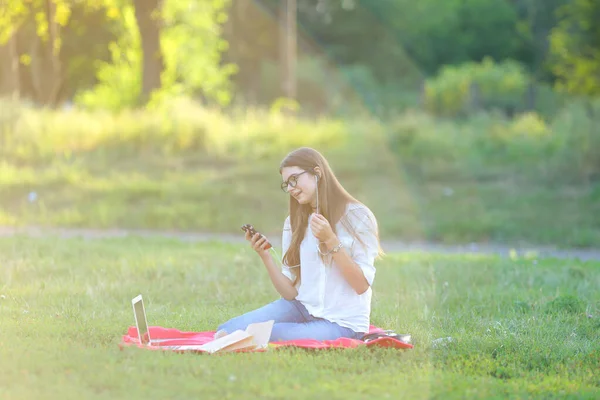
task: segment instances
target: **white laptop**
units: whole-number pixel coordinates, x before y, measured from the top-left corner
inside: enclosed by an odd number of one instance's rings
[[[142,295],[141,294],[132,299],[132,304],[139,342],[144,345],[148,345],[152,344],[150,336]]]
[[[152,339],[150,335],[143,299],[141,294],[132,299],[132,304],[136,326],[138,334],[138,339],[141,344],[146,345],[157,345],[165,341],[169,341],[186,340],[185,338],[177,339],[178,338],[162,339]]]

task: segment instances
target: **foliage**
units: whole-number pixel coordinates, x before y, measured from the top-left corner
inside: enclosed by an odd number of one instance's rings
[[[348,87],[361,94],[365,107],[379,115],[381,107],[391,112],[401,109],[408,99],[401,97],[407,92],[415,99],[424,78],[434,75],[444,66],[482,61],[486,56],[497,62],[511,59],[519,62],[539,80],[552,80],[545,70],[546,34],[554,24],[553,10],[566,0],[525,0],[489,2],[485,0],[451,1],[424,0],[416,3],[404,0],[387,0],[369,1],[361,0],[335,1],[307,0],[298,3],[299,39],[300,59],[310,59],[312,63],[328,64],[329,68],[315,71],[305,64],[299,64],[300,91],[309,75],[309,87],[318,86],[323,74],[328,82],[332,76],[348,79]],[[243,73],[235,79],[237,96],[257,98],[265,105],[280,95],[271,74],[257,86],[256,78],[267,64],[278,64],[277,28],[280,2],[276,0],[262,0],[258,2],[265,7],[251,7],[249,2],[242,0],[239,4],[249,4],[244,9],[246,13],[252,13],[252,18],[235,20],[237,34],[229,34],[227,38],[231,45],[225,54],[228,60],[233,60]],[[334,94],[327,94],[325,102],[318,96],[302,98],[303,108],[323,110],[335,112],[339,109]]]
[[[402,160],[425,170],[433,170],[445,178],[458,173],[478,177],[485,182],[488,176],[509,179],[529,177],[533,181],[567,185],[575,181],[586,183],[597,181],[600,176],[600,158],[593,149],[600,147],[600,139],[594,127],[600,122],[600,103],[596,102],[591,109],[580,103],[572,103],[552,118],[545,118],[534,112],[521,113],[510,119],[501,114],[484,112],[475,113],[463,122],[441,121],[422,113],[407,113],[388,124],[389,144]],[[439,163],[439,168],[432,167]]]
[[[472,110],[498,108],[504,110],[511,108],[517,110],[524,108],[526,90],[530,82],[527,74],[521,65],[513,61],[505,61],[501,63],[496,63],[487,57],[480,63],[472,62],[460,65],[443,67],[439,75],[426,81],[424,108],[437,115],[453,117],[465,114]]]
[[[43,41],[50,41],[50,23],[56,23],[63,27],[66,26],[70,19],[73,2],[69,0],[51,0],[55,7],[54,18],[49,20],[48,11],[46,1],[42,0],[11,0],[8,5],[3,4],[1,8],[2,14],[0,14],[0,43],[4,43],[16,30],[23,21],[29,17],[36,21],[36,33]],[[51,45],[55,51],[59,51],[61,44],[61,37],[56,37]]]
[[[162,45],[166,63],[163,81],[163,90],[172,94],[189,96],[199,94],[207,100],[219,105],[228,105],[231,99],[229,80],[231,74],[236,72],[236,66],[231,64],[221,65],[221,53],[227,49],[227,43],[216,33],[220,32],[220,25],[227,19],[226,8],[230,0],[222,0],[207,2],[191,2],[187,0],[166,0],[164,7],[163,15],[165,26],[162,39]]]
[[[461,63],[470,60],[478,61],[487,56],[500,60],[514,55],[519,38],[516,29],[518,19],[515,7],[508,2],[491,2],[484,0],[450,1],[424,0],[416,3],[405,0],[381,0],[376,2],[365,0],[337,1],[325,1],[312,0],[303,2],[299,15],[304,31],[321,44],[328,55],[342,65],[365,64],[380,82],[390,82],[398,79],[398,66],[403,67],[408,59],[417,66],[419,70],[428,74],[435,73],[439,67],[445,64]],[[380,62],[384,55],[386,62]]]
[[[108,59],[108,45],[113,38],[112,33],[117,16],[114,12],[113,0],[89,1],[53,0],[49,2],[40,0],[28,1],[16,0],[0,9],[0,47],[6,44],[8,39],[13,38],[16,46],[14,56],[21,71],[17,73],[22,98],[27,98],[40,104],[54,106],[71,99],[75,93],[88,87],[93,83],[96,70],[96,63]],[[15,76],[3,77],[0,70],[0,80],[5,79],[14,80]]]
[[[585,95],[600,95],[600,26],[598,22],[600,18],[600,3],[593,0],[574,0],[560,9],[561,21],[558,26],[554,28],[550,37],[553,60],[553,70],[558,79],[557,87],[569,93]]]
[[[552,82],[554,78],[548,58],[549,44],[548,36],[556,25],[560,17],[557,12],[563,5],[567,4],[572,0],[516,0],[513,3],[520,20],[517,25],[517,30],[520,40],[519,48],[516,54],[512,58],[518,60],[525,65],[532,75],[538,80],[546,82]]]
[[[209,101],[225,106],[230,101],[229,76],[236,68],[231,65],[220,65],[220,55],[227,44],[214,32],[219,30],[219,25],[227,16],[222,12],[228,1],[191,3],[187,0],[166,0],[162,10],[163,27],[161,31],[161,46],[165,60],[161,89],[153,95],[153,102],[161,102],[166,98],[184,95],[199,95]],[[118,41],[110,45],[112,58],[111,62],[102,63],[98,73],[98,86],[79,95],[77,99],[77,103],[90,108],[104,108],[115,110],[136,106],[141,92],[141,45],[133,7],[129,2],[125,2],[119,11],[123,22]],[[197,40],[190,40],[191,36]]]
[[[141,92],[141,63],[140,40],[132,5],[125,5],[117,12],[120,17],[122,26],[115,42],[110,43],[109,48],[111,57],[111,61],[98,61],[97,66],[97,77],[98,83],[93,87],[77,94],[74,100],[76,104],[91,108],[103,108],[115,111],[137,105],[138,99]]]
[[[376,2],[363,0],[305,0],[298,3],[299,68],[299,106],[308,113],[354,114],[358,108],[382,117],[415,104],[424,79],[433,77],[445,68],[481,62],[487,57],[502,66],[504,62],[517,62],[535,81],[541,92],[536,101],[545,104],[535,110],[551,116],[560,105],[549,89],[557,76],[559,87],[570,93],[594,94],[597,71],[594,53],[599,47],[595,40],[596,3],[588,0],[523,0],[490,2],[486,0],[423,0],[415,3],[407,0],[381,0]],[[13,35],[17,35],[22,96],[39,104],[54,105],[73,100],[85,107],[117,110],[138,105],[142,57],[140,42],[131,0],[51,0],[57,15],[49,19],[43,0],[9,1],[0,12],[0,47]],[[271,66],[279,64],[280,0],[223,0],[204,2],[185,0],[165,0],[161,12],[161,49],[165,63],[162,75],[163,87],[151,96],[151,105],[181,95],[195,97],[206,104],[225,106],[235,103],[268,106],[282,95],[277,70]],[[53,75],[45,57],[35,57],[30,48],[37,37],[59,58],[61,70]],[[34,82],[62,81],[58,98],[52,102],[32,88]],[[510,99],[499,97],[493,106],[514,108],[517,101],[510,93]],[[552,45],[552,58],[547,55],[549,38]]]
[[[495,2],[484,0],[453,0],[441,2],[436,0],[419,1],[419,7],[414,7],[410,1],[404,0],[387,1],[396,12],[381,8],[380,12],[398,31],[398,39],[421,68],[429,74],[436,73],[440,67],[449,64],[460,64],[471,60],[476,62],[488,57],[498,61],[513,57],[516,52],[519,40],[516,28],[518,19],[514,7],[508,2],[503,1]]]

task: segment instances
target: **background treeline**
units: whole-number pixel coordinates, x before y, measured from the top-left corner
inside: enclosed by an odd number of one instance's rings
[[[296,100],[306,112],[352,112],[357,104],[374,113],[387,113],[418,105],[442,115],[457,115],[474,107],[499,107],[511,113],[530,108],[552,115],[567,100],[566,95],[594,95],[600,91],[600,3],[592,0],[420,0],[305,0],[297,2],[297,65],[294,72],[298,88]],[[2,94],[15,94],[39,104],[54,106],[69,102],[88,107],[121,109],[166,96],[189,95],[207,104],[225,106],[234,104],[270,106],[283,96],[282,43],[285,39],[286,0],[14,0],[2,2],[0,18],[0,86]]]

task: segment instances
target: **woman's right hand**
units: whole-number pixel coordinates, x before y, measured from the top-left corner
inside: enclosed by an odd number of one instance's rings
[[[269,243],[266,237],[260,233],[256,233],[252,237],[249,232],[246,232],[245,235],[246,240],[250,241],[252,248],[262,257],[269,253],[268,248]]]

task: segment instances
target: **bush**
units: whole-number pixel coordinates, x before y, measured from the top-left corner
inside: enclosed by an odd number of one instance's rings
[[[132,156],[164,156],[190,153],[211,154],[217,157],[249,157],[262,158],[281,154],[294,148],[309,144],[335,147],[342,143],[343,125],[341,121],[325,120],[317,122],[287,117],[276,110],[271,111],[251,110],[227,115],[221,112],[205,108],[184,98],[166,100],[150,109],[134,109],[115,113],[75,109],[68,111],[55,111],[14,106],[0,108],[0,158],[20,164],[36,164],[81,153],[92,153],[105,157],[117,159]]]
[[[165,99],[152,107],[112,113],[76,109],[57,111],[17,105],[0,107],[0,223],[23,223],[76,226],[199,229],[226,231],[255,215],[262,214],[261,228],[273,232],[280,228],[280,223],[287,196],[264,195],[278,190],[277,166],[285,152],[304,145],[324,150],[343,185],[380,215],[382,234],[414,239],[450,242],[526,240],[541,243],[586,246],[599,242],[597,207],[600,191],[590,179],[600,168],[598,127],[600,107],[590,109],[575,103],[548,122],[536,113],[524,113],[511,120],[497,113],[479,113],[463,121],[441,119],[421,111],[408,111],[387,120],[359,115],[347,118],[302,119],[273,110],[233,110],[228,114],[201,106],[186,99]],[[38,193],[33,203],[28,195]]]
[[[496,113],[480,112],[463,121],[444,120],[420,111],[407,111],[384,121],[359,115],[347,119],[323,118],[317,120],[286,116],[274,107],[271,111],[257,110],[232,111],[228,114],[200,106],[192,101],[183,98],[167,100],[151,109],[138,109],[114,113],[73,109],[66,111],[54,111],[30,107],[6,101],[0,104],[0,159],[19,165],[25,164],[40,165],[55,158],[66,159],[81,153],[97,155],[106,159],[119,159],[143,156],[194,155],[205,154],[221,158],[263,159],[278,156],[296,147],[307,145],[326,148],[332,151],[350,144],[364,152],[384,133],[390,150],[403,164],[425,177],[438,179],[458,174],[472,176],[490,176],[500,171],[555,182],[590,182],[600,177],[600,130],[600,103],[572,103],[550,120],[545,120],[540,114],[533,112],[520,113],[511,120]]]
[[[572,102],[556,116],[552,123],[552,128],[556,135],[559,150],[555,160],[556,174],[560,174],[563,179],[582,181],[588,183],[592,180],[600,180],[600,100]]]
[[[600,132],[600,101],[586,104],[573,102],[548,121],[536,112],[522,112],[511,119],[497,113],[480,112],[461,122],[442,120],[422,112],[408,112],[386,122],[386,130],[389,147],[404,164],[432,179],[447,178],[457,174],[484,178],[499,174],[556,183],[589,183],[600,178]]]
[[[424,106],[426,110],[438,116],[451,117],[464,116],[479,110],[500,110],[510,113],[525,111],[528,107],[528,92],[530,88],[531,79],[521,64],[510,60],[497,63],[486,57],[481,63],[471,62],[459,65],[451,65],[444,67],[438,75],[426,81],[425,87]],[[544,86],[539,85],[536,89],[536,100],[541,99],[540,106],[550,113],[559,105],[557,101],[551,101],[556,96]]]

